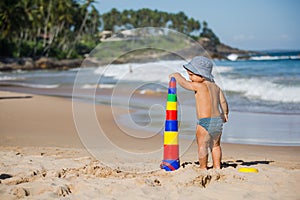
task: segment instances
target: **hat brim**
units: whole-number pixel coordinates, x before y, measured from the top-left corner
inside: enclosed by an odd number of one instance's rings
[[[214,80],[214,76],[211,73],[207,72],[208,71],[204,68],[196,69],[192,64],[188,63],[188,64],[182,66],[185,68],[185,69],[197,75],[199,75],[203,77],[212,81]]]

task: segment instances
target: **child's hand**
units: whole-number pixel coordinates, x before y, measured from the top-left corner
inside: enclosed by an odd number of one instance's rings
[[[173,76],[175,79],[177,75],[181,75],[177,72],[173,73],[169,75],[170,80]]]
[[[224,114],[224,123],[228,122],[228,114]]]
[[[170,73],[169,78],[170,78],[174,77],[179,85],[185,89],[195,91],[195,90],[192,85],[192,82],[191,81],[187,81],[180,73],[176,72],[171,74]]]

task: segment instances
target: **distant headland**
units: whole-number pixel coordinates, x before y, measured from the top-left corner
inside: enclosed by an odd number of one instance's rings
[[[195,41],[195,45],[191,44],[185,47],[181,41],[172,41],[168,44],[164,41],[161,45],[174,46],[174,52],[187,57],[192,57],[201,53],[205,49],[211,58],[224,59],[229,59],[228,55],[233,54],[241,55],[246,58],[250,52],[230,47],[222,43],[214,32],[209,27],[206,21],[201,22],[195,19],[187,17],[184,12],[170,13],[145,8],[138,10],[127,10],[119,11],[115,8],[106,13],[100,14],[91,1],[82,4],[74,0],[67,0],[63,2],[56,0],[50,1],[40,1],[36,4],[18,2],[14,5],[5,0],[3,7],[7,10],[19,11],[17,12],[5,12],[4,15],[6,15],[0,23],[0,71],[47,69],[67,69],[81,66],[83,59],[87,66],[105,64],[111,58],[106,58],[107,55],[99,55],[99,59],[88,59],[88,55],[95,47],[111,38],[118,38],[122,40],[123,33],[137,28],[150,27],[160,27],[181,33],[191,38]],[[140,54],[132,56],[125,56],[114,61],[117,63],[132,62],[142,62],[154,60],[169,59],[173,59],[172,55],[161,52],[155,52],[151,51],[144,51]],[[199,49],[198,46],[204,47]]]

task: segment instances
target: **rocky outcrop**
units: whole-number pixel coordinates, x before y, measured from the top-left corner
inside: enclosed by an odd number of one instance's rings
[[[113,63],[120,64],[118,63],[139,62],[148,62],[162,60],[176,60],[186,58],[190,59],[194,57],[199,55],[208,56],[214,59],[228,59],[229,54],[234,54],[238,55],[238,58],[247,59],[251,54],[256,52],[241,50],[237,48],[233,48],[227,45],[221,43],[219,44],[214,44],[210,39],[206,38],[202,38],[197,41],[188,44],[186,48],[182,49],[172,52],[168,52],[160,50],[150,50],[139,53],[139,52],[132,53],[121,58],[116,59]]]
[[[237,48],[233,48],[229,46],[222,43],[218,44],[214,44],[209,38],[200,38],[198,42],[200,43],[203,48],[207,51],[210,56],[210,57],[220,59],[227,59],[227,56],[231,54],[237,54],[241,57],[245,58],[249,57],[249,55],[253,53],[257,53],[257,52],[241,50]]]
[[[239,58],[246,59],[253,53],[258,53],[254,52],[237,49],[221,43],[219,44],[214,44],[210,39],[206,38],[200,38],[199,40],[192,43],[188,45],[188,47],[170,53],[162,50],[152,49],[141,51],[136,51],[135,53],[127,54],[124,56],[118,58],[113,61],[116,64],[132,62],[151,62],[161,60],[172,60],[186,58],[191,58],[200,55],[209,56],[214,59],[228,59],[230,54],[236,54]],[[81,66],[88,67],[109,64],[108,62],[113,59],[103,59],[91,58],[87,57],[86,59],[66,59],[60,60],[53,58],[42,57],[34,61],[32,58],[0,58],[0,71],[9,71],[22,69],[23,70],[53,69],[57,69],[62,70],[73,68],[77,68]]]
[[[80,67],[81,63],[82,63],[82,59],[66,59],[60,60],[53,58],[49,58],[43,57],[36,60],[31,59],[33,58],[6,58],[0,59],[0,71],[5,71],[20,70],[20,69],[25,70],[29,70],[48,69],[68,69],[73,68]]]
[[[4,59],[0,59],[0,71],[8,71],[22,69],[26,70],[30,70],[35,68],[35,66],[34,62],[32,58],[2,58]]]
[[[41,58],[35,62],[35,64],[36,68],[41,69],[68,69],[73,68],[80,67],[81,63],[82,63],[82,59],[67,59],[59,60],[51,58]]]

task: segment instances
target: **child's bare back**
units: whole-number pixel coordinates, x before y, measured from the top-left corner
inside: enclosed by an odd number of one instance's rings
[[[225,102],[226,101],[222,92],[218,86],[215,83],[207,81],[203,81],[202,83],[198,83],[195,89],[196,110],[198,119],[200,118],[204,118],[221,116],[221,112],[220,112],[219,108],[222,104],[223,106]]]

